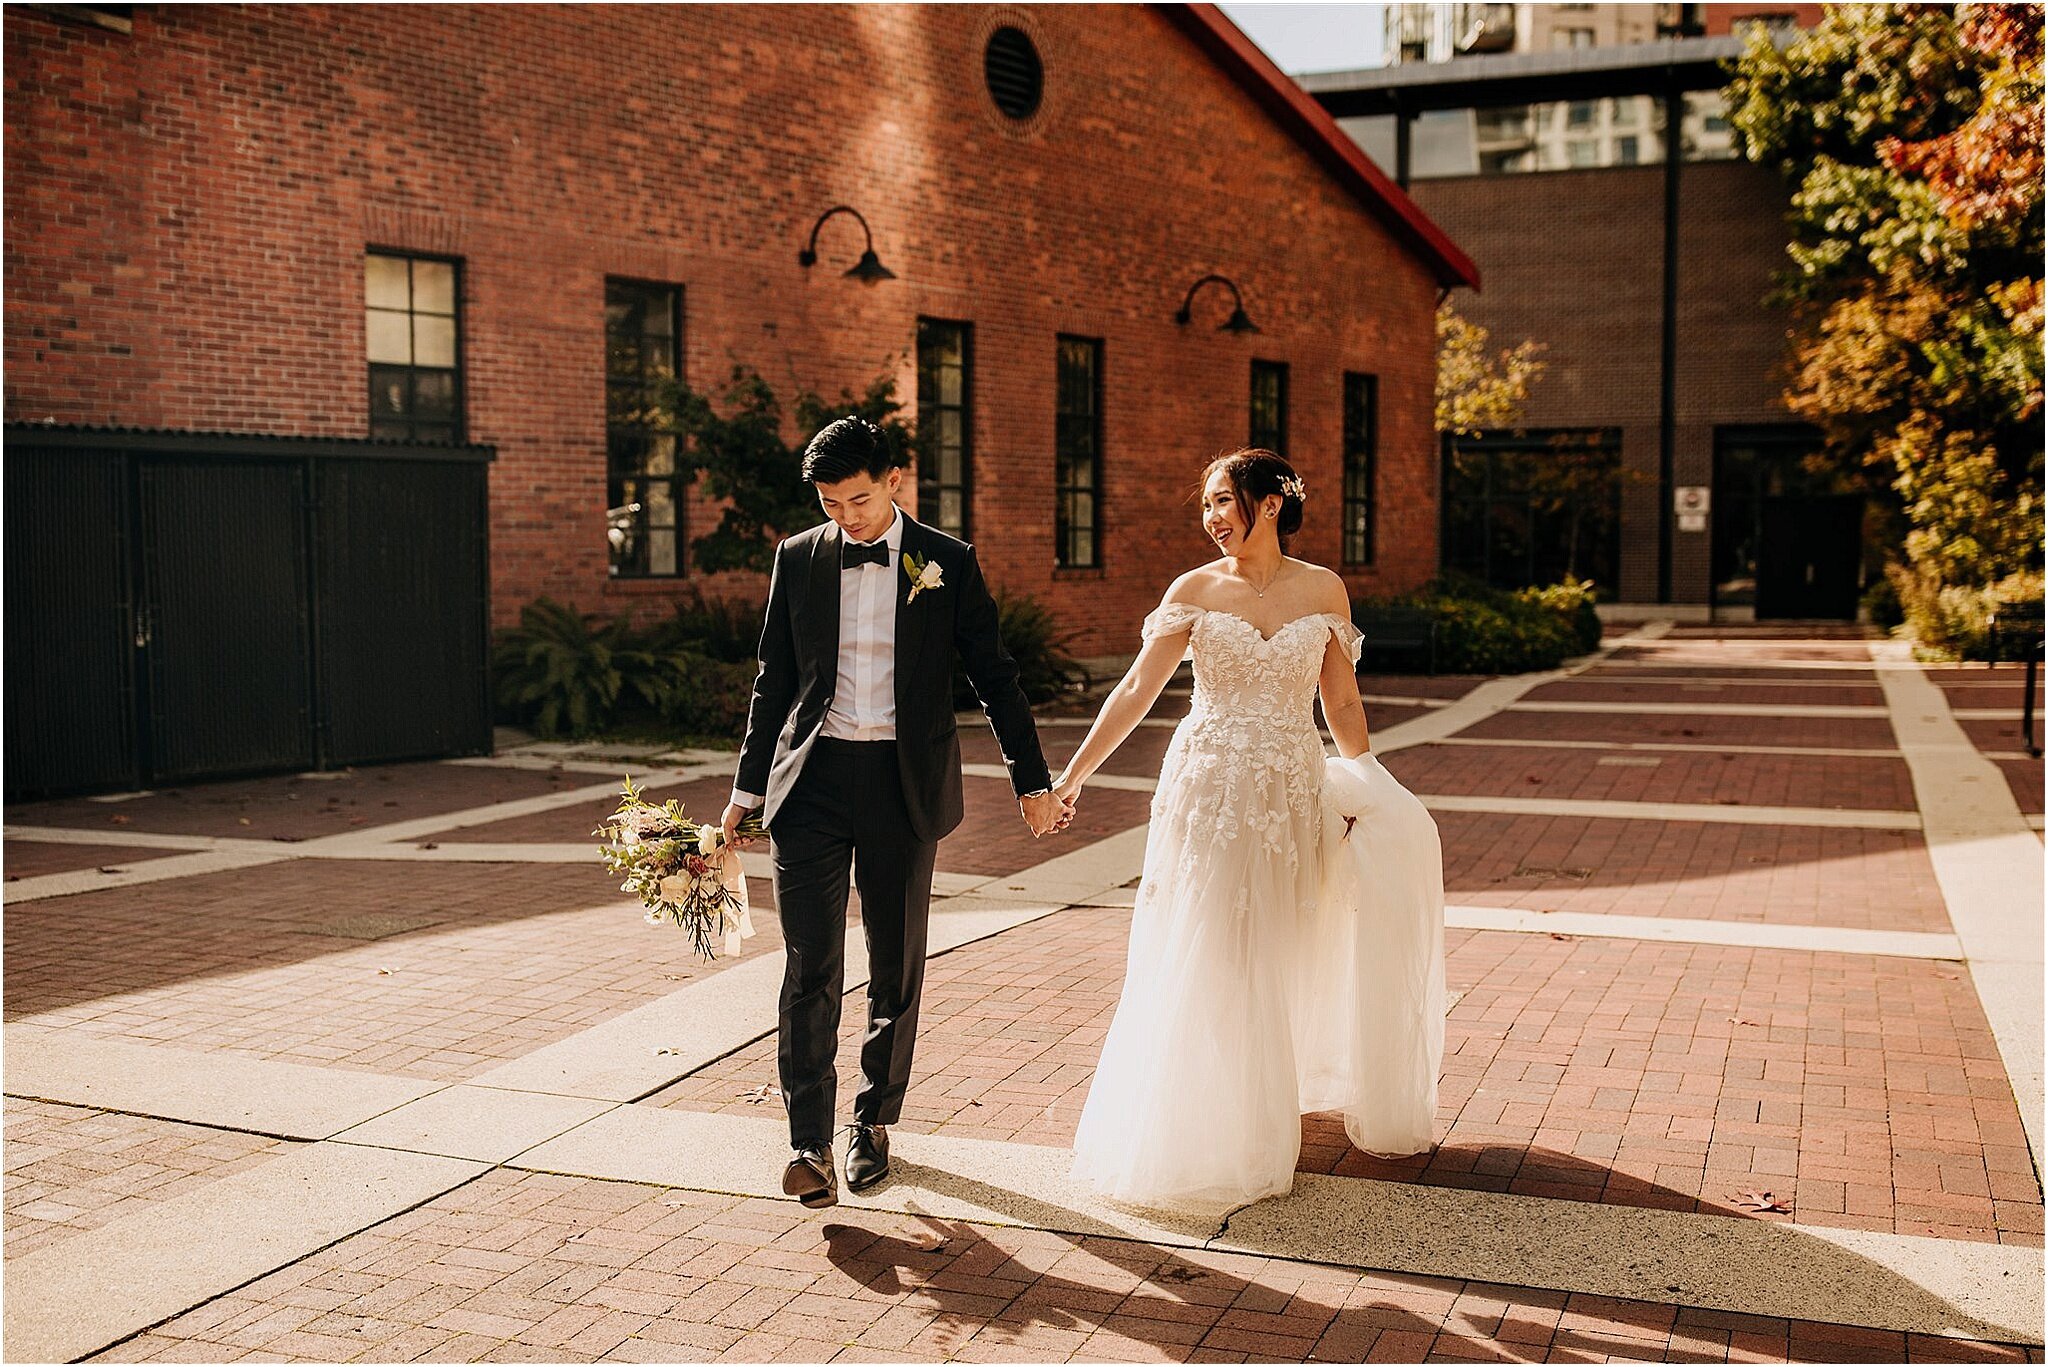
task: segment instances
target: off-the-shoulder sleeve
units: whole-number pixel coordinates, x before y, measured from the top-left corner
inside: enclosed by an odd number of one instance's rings
[[[1170,602],[1162,604],[1145,617],[1141,631],[1142,639],[1149,641],[1157,638],[1171,636],[1187,630],[1203,615],[1205,610],[1195,605],[1177,602]]]
[[[1363,635],[1349,618],[1332,613],[1323,614],[1340,647],[1344,649],[1354,667],[1359,664],[1362,652]]]

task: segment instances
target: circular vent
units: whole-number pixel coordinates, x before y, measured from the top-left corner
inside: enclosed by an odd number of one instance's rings
[[[994,102],[1005,115],[1016,120],[1028,120],[1038,109],[1043,95],[1043,69],[1040,57],[1030,38],[1019,28],[1007,26],[998,29],[990,36],[985,53],[985,79]]]

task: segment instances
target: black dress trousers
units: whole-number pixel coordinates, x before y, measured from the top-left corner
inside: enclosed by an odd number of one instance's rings
[[[860,1121],[885,1125],[897,1122],[910,1078],[925,960],[930,896],[937,844],[916,837],[903,798],[896,741],[844,741],[820,736],[802,773],[777,812],[769,830],[777,907],[787,949],[785,977],[779,1000],[779,1069],[793,1148],[825,1147],[833,1135],[837,1082],[835,1062],[842,995],[849,873],[859,890],[869,957],[869,1020],[861,1054],[863,1082],[853,1109]]]

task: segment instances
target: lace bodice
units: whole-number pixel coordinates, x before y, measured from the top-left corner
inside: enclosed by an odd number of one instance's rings
[[[1250,622],[1236,614],[1169,602],[1146,617],[1142,633],[1147,640],[1190,630],[1188,656],[1194,663],[1195,687],[1189,719],[1251,719],[1271,728],[1313,729],[1312,703],[1330,634],[1333,630],[1355,665],[1359,657],[1363,637],[1348,619],[1332,613],[1314,613],[1293,619],[1267,638]]]

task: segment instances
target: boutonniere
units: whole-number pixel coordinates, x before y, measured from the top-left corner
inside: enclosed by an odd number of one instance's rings
[[[919,592],[929,589],[935,589],[943,586],[942,569],[936,561],[928,558],[921,560],[914,555],[905,554],[901,557],[905,573],[911,585],[906,598],[906,604],[914,602]]]

